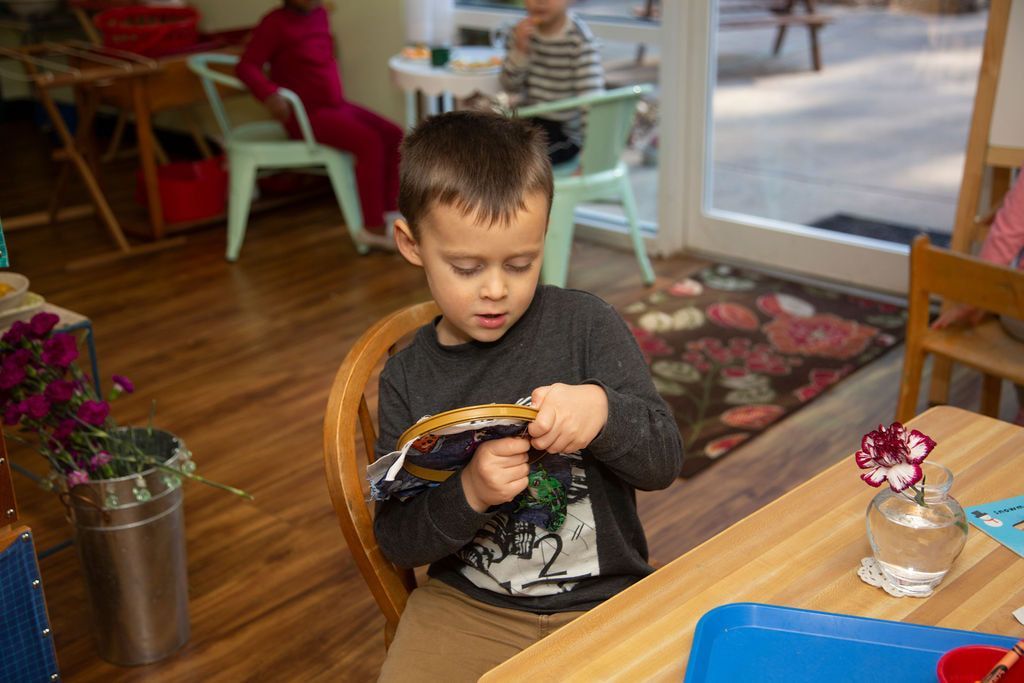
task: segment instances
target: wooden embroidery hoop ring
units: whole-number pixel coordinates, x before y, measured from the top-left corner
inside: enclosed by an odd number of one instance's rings
[[[443,412],[414,424],[400,435],[395,449],[400,450],[409,442],[440,430],[465,424],[467,429],[472,427],[473,422],[496,419],[519,419],[532,423],[539,411],[534,407],[515,404],[484,404],[455,409]],[[421,479],[436,482],[443,482],[456,473],[451,470],[440,470],[422,467],[406,461],[402,466],[407,472]]]

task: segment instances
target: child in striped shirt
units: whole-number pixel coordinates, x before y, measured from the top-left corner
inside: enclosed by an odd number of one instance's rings
[[[569,0],[525,0],[527,17],[517,24],[507,38],[507,55],[502,66],[501,85],[509,94],[520,95],[524,106],[574,97],[602,91],[604,84],[603,72],[594,38],[588,27],[573,13],[568,11]],[[549,158],[554,165],[569,162],[578,155],[582,143],[583,117],[579,109],[551,113],[533,121],[547,133]]]

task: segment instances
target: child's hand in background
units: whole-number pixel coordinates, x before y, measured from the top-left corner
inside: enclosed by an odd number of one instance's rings
[[[513,31],[514,41],[513,43],[516,50],[524,54],[528,54],[530,50],[529,43],[530,36],[533,34],[536,28],[536,20],[531,17],[526,17],[515,25]]]
[[[291,105],[285,97],[276,92],[267,97],[264,104],[274,118],[282,123],[286,123],[289,119],[291,115]]]
[[[942,313],[930,326],[934,329],[944,329],[953,326],[965,325],[966,326],[974,326],[980,323],[985,316],[986,312],[975,307],[962,304],[955,304]]]
[[[570,453],[587,447],[603,428],[607,420],[608,412],[607,396],[603,388],[595,384],[572,385],[558,383],[534,389],[531,398],[533,407],[539,410],[538,415],[528,428],[533,448],[554,453]]]
[[[492,506],[508,502],[527,487],[529,470],[528,457],[530,442],[525,438],[510,437],[487,441],[479,445],[470,462],[461,472],[463,490],[468,503],[475,511],[482,513]]]

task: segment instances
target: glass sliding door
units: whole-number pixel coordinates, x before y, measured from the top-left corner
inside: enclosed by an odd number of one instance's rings
[[[680,87],[673,104],[693,113],[676,148],[687,183],[684,227],[686,244],[699,251],[869,287],[901,292],[906,286],[906,245],[921,231],[942,244],[952,228],[987,14],[977,1],[902,0],[854,3],[728,0],[703,0],[686,4],[664,17],[691,44],[681,65],[690,78]],[[782,25],[786,27],[778,53],[773,52]],[[818,69],[811,41],[816,33]]]

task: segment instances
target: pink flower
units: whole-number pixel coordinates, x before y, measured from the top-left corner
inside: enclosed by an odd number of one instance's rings
[[[66,333],[58,333],[53,336],[44,343],[41,358],[44,363],[61,368],[67,368],[78,356],[77,346],[73,336]]]
[[[68,438],[76,428],[77,424],[75,420],[69,418],[61,421],[52,433],[52,436],[55,440],[62,441]]]
[[[12,345],[16,344],[31,332],[31,329],[29,325],[23,321],[18,320],[14,322],[6,333],[0,339],[1,340]]]
[[[880,424],[878,430],[870,432],[863,437],[861,449],[855,453],[855,459],[858,466],[869,471],[861,475],[862,479],[871,486],[878,487],[886,481],[894,492],[901,492],[919,482],[922,478],[921,463],[936,445],[935,441],[917,430],[907,431],[901,423],[895,422],[887,429]]]
[[[21,383],[26,374],[23,366],[18,364],[15,358],[9,356],[5,358],[0,369],[0,389],[10,389]]]
[[[126,377],[119,375],[113,375],[112,379],[114,386],[124,393],[133,393],[135,388],[133,383]]]
[[[75,387],[73,382],[65,380],[55,380],[48,385],[45,390],[45,395],[52,403],[64,403],[70,400],[73,396]]]
[[[67,474],[67,483],[69,488],[79,485],[89,483],[89,476],[84,470],[73,470]]]
[[[13,426],[18,424],[22,416],[23,412],[21,404],[12,402],[6,407],[3,418],[5,424]]]
[[[45,337],[54,327],[59,320],[59,316],[49,312],[41,312],[32,317],[29,323],[29,326],[33,335],[39,338]]]
[[[41,394],[37,394],[27,397],[22,403],[22,409],[26,415],[36,420],[40,420],[48,414],[50,409],[50,402]]]
[[[83,421],[90,425],[99,426],[103,425],[109,414],[109,406],[106,402],[87,400],[82,403],[77,412],[77,416]]]
[[[14,363],[20,366],[26,366],[32,359],[32,354],[28,349],[20,348],[11,355]]]
[[[100,451],[90,459],[89,464],[93,469],[97,469],[107,464],[111,461],[111,455],[106,451]]]

